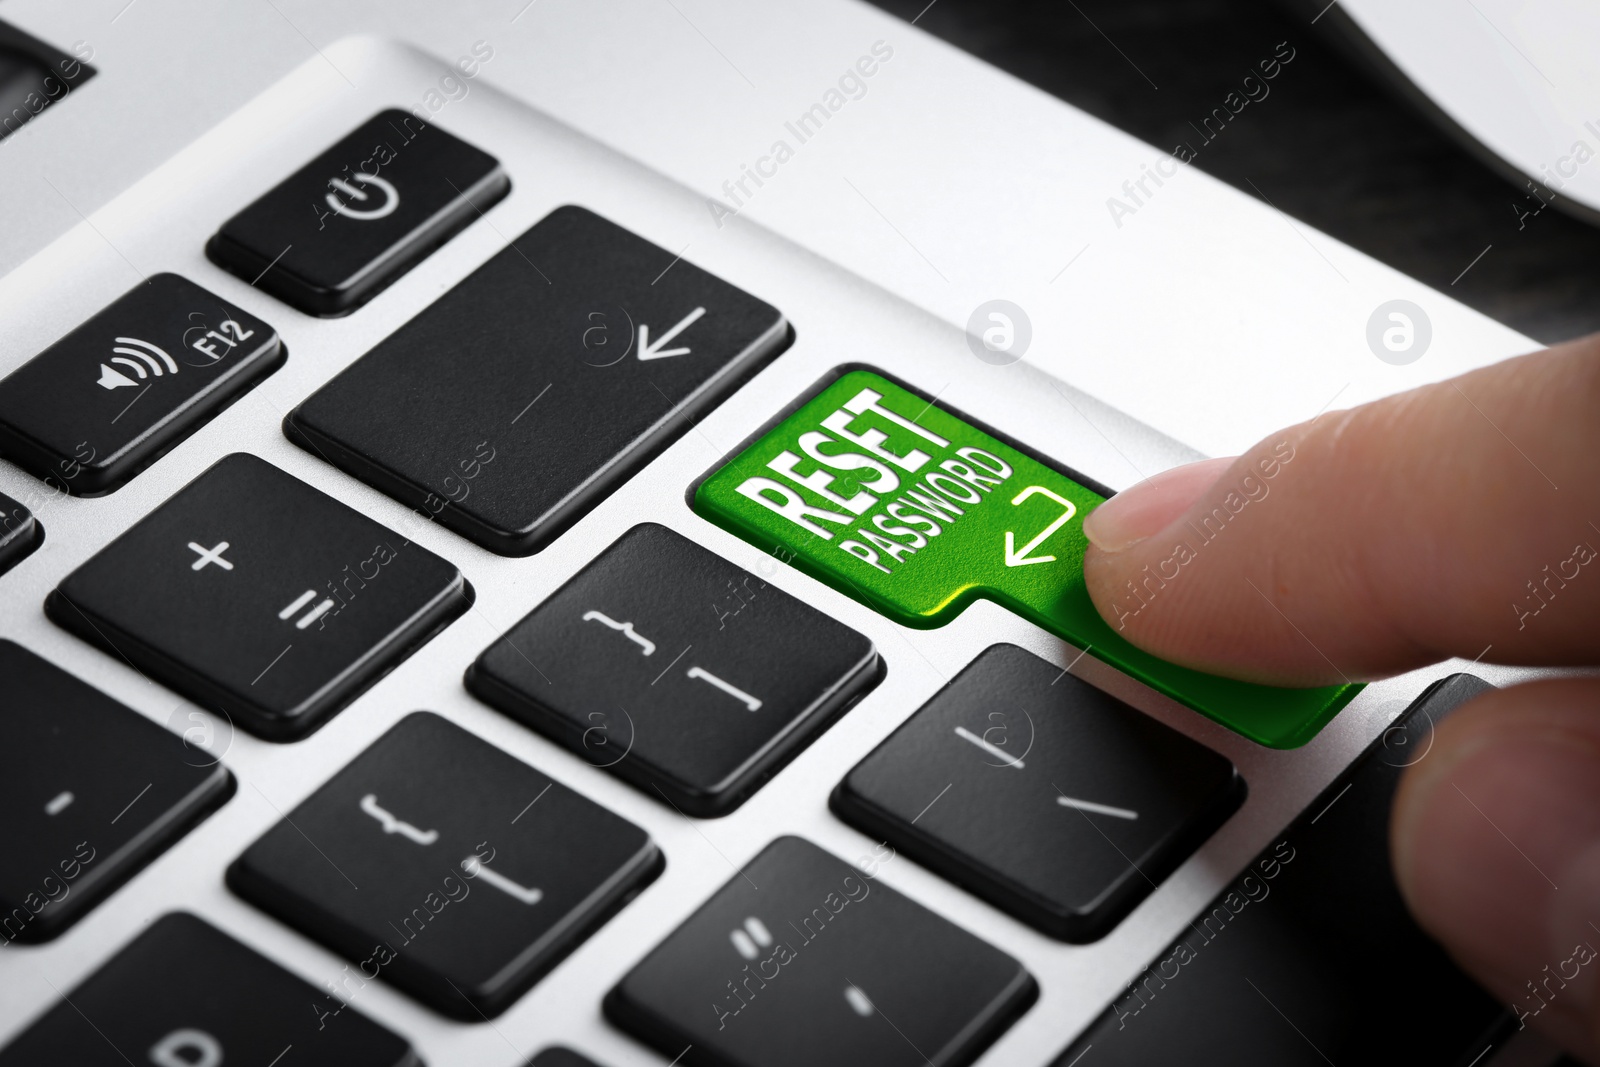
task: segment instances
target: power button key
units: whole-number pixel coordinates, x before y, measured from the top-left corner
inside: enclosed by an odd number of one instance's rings
[[[368,301],[503,198],[511,184],[496,158],[405,111],[391,109],[378,113],[225,223],[206,245],[210,260],[302,311],[325,318],[347,314]]]

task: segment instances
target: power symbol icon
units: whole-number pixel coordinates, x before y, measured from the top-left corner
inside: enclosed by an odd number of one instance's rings
[[[377,206],[363,207],[352,206],[349,200],[364,204],[372,198],[372,194],[337,176],[329,180],[330,191],[325,196],[326,202],[338,214],[358,220],[373,220],[383,218],[393,213],[399,205],[399,193],[395,186],[387,180],[376,175],[358,172],[352,176],[353,182],[372,187],[384,197]],[[343,194],[343,201],[338,194]]]

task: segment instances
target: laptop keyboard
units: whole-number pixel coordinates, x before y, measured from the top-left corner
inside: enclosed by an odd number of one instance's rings
[[[1080,598],[1081,518],[1109,489],[966,418],[939,397],[960,372],[973,410],[1014,415],[1013,431],[1101,472],[1121,450],[1098,430],[1057,434],[1025,365],[997,386],[954,334],[900,308],[839,327],[824,311],[882,300],[764,237],[730,282],[632,231],[653,215],[704,228],[699,202],[483,88],[458,111],[466,140],[402,110],[380,110],[270,190],[235,178],[196,200],[220,209],[188,226],[187,276],[156,272],[0,380],[0,454],[38,479],[0,509],[1,594],[59,628],[18,624],[34,650],[0,639],[0,678],[13,741],[0,750],[0,811],[20,843],[0,863],[0,979],[31,997],[0,1062],[151,1063],[419,1064],[413,1044],[453,1050],[431,1062],[783,1064],[1038,1063],[1067,1044],[1389,713],[1376,708],[1311,756],[1265,751],[1312,737],[1359,688],[1277,691],[1184,672],[1122,645]],[[784,271],[820,271],[801,304],[822,343],[805,349],[784,313],[741,287],[785,299]],[[62,986],[36,993],[11,944],[54,939]],[[380,47],[372,59],[393,100],[428,63]],[[634,217],[628,229],[541,187],[564,193]],[[604,1047],[590,1056],[552,1043],[567,1032]],[[1145,430],[1146,461],[1183,457]],[[67,547],[40,553],[42,510]]]

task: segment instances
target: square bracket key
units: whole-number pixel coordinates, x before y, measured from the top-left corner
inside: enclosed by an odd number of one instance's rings
[[[365,976],[379,975],[450,1017],[476,1022],[501,1012],[655,878],[665,866],[661,853],[643,830],[432,712],[406,716],[245,851],[227,871],[228,886],[246,899],[360,964]]]
[[[222,459],[73,572],[47,597],[46,610],[52,621],[268,740],[294,740],[309,733],[470,606],[473,593],[459,570],[450,563],[253,455],[237,453]]]
[[[871,640],[662,526],[643,523],[629,531],[479,657],[467,674],[467,685],[479,698],[688,814],[711,817],[732,811],[880,678],[880,660]]]

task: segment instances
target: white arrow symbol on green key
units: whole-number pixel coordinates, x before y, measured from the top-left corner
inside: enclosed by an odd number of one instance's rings
[[[1043,486],[1031,485],[1020,492],[1011,502],[1015,507],[1034,494],[1043,494],[1067,509],[1041,532],[1019,550],[1015,548],[1013,531],[1005,531],[1005,565],[1011,567],[1051,562],[1057,558],[1053,555],[1029,556],[1030,552],[1037,548],[1074,516],[1077,510],[1075,505]]]

